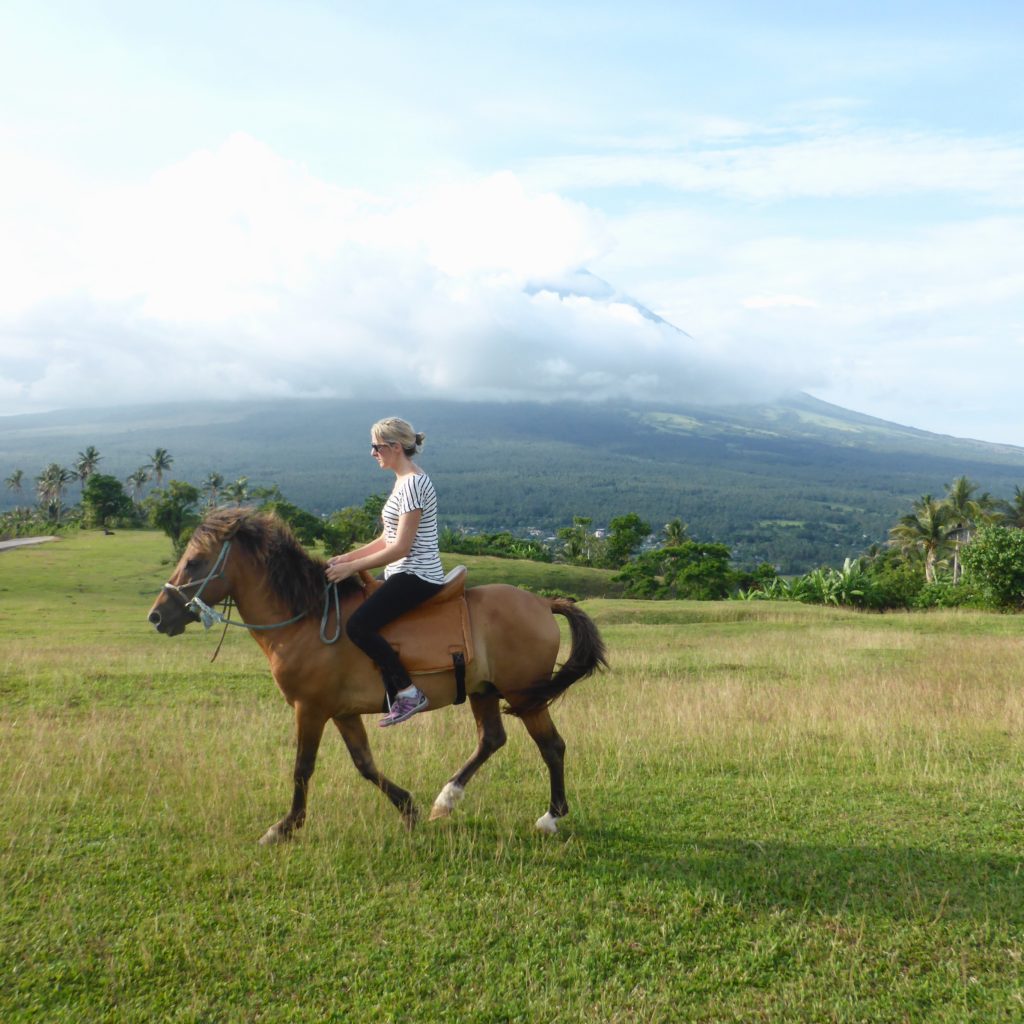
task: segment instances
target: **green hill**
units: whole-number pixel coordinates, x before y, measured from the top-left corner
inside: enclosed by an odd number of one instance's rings
[[[615,406],[323,400],[189,404],[51,413],[0,418],[0,476],[22,468],[28,482],[50,461],[70,465],[78,451],[91,444],[102,452],[101,470],[125,478],[159,445],[174,455],[173,477],[198,483],[213,470],[230,480],[246,475],[252,485],[278,484],[291,501],[322,514],[361,501],[389,485],[368,456],[368,427],[381,416],[396,413],[410,419],[429,436],[422,460],[439,485],[444,525],[467,528],[554,531],[577,515],[592,516],[595,528],[626,512],[636,511],[656,528],[678,515],[697,538],[728,543],[742,564],[771,561],[788,573],[841,560],[884,538],[888,528],[922,492],[940,493],[953,478],[964,473],[996,496],[1007,496],[1024,481],[1024,449],[932,434],[868,417],[799,394],[771,404],[708,408],[681,403],[672,409]],[[6,489],[0,493],[0,508],[15,506],[19,497]]]

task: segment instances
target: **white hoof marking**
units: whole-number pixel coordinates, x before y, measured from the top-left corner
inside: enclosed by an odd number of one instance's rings
[[[432,807],[431,818],[435,819],[450,816],[452,812],[465,793],[464,787],[448,782],[443,788],[436,798]]]
[[[557,834],[558,830],[557,819],[550,812],[546,812],[535,824],[536,829],[547,834]]]
[[[264,846],[275,845],[285,840],[276,824],[269,828],[259,840],[257,844]]]

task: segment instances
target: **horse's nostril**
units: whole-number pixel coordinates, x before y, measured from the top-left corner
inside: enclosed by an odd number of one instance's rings
[[[159,612],[154,610],[149,614],[148,619],[149,622],[154,625],[159,625],[161,621],[161,616]]]

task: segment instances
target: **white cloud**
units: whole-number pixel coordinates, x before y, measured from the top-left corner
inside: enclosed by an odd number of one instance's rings
[[[1007,215],[937,224],[802,235],[748,206],[645,206],[617,216],[531,188],[511,173],[450,181],[394,196],[372,194],[323,181],[249,136],[235,135],[215,150],[197,152],[141,182],[95,191],[76,186],[54,169],[25,160],[0,165],[25,202],[1,207],[0,266],[11,286],[0,290],[0,414],[77,405],[253,396],[351,395],[392,392],[441,397],[508,399],[605,398],[726,401],[768,397],[790,388],[805,388],[852,408],[946,432],[986,435],[981,423],[988,395],[1001,395],[991,369],[1002,382],[1024,375],[1024,276],[1014,255],[1024,250],[1024,219]],[[689,333],[649,318],[619,288]],[[580,272],[588,266],[612,284]]]
[[[465,398],[674,398],[698,391],[705,398],[766,394],[770,378],[752,372],[745,382],[715,355],[579,272],[611,246],[602,216],[551,193],[530,192],[510,173],[434,186],[398,198],[375,196],[323,182],[247,135],[234,135],[215,151],[199,151],[142,183],[68,195],[52,235],[40,240],[27,220],[10,219],[2,241],[4,263],[21,266],[21,287],[0,306],[0,396],[6,413],[59,406],[261,395],[359,394],[370,390]]]
[[[818,304],[813,300],[799,295],[783,294],[771,294],[751,296],[742,300],[742,305],[749,309],[770,309],[800,307],[813,308]]]
[[[537,187],[558,190],[656,185],[684,192],[713,193],[757,201],[812,197],[823,198],[903,195],[909,193],[956,192],[1016,205],[1024,201],[1024,148],[1018,139],[963,137],[923,133],[884,134],[861,130],[813,129],[764,140],[763,133],[751,134],[741,144],[719,147],[704,139],[663,140],[657,148],[651,140],[619,151],[556,157],[531,162],[527,179]]]
[[[639,298],[674,322],[684,323],[709,348],[739,365],[752,356],[793,374],[794,383],[840,405],[939,432],[1024,444],[1012,383],[1024,376],[1024,274],[1017,255],[1024,250],[1024,217],[1004,216],[900,228],[864,224],[856,233],[816,239],[777,231],[730,208],[713,215],[648,209],[608,223],[624,250],[637,251],[637,238],[647,239],[653,254],[650,263],[626,266],[622,250],[614,252],[595,269],[635,290]],[[677,274],[665,274],[666,265],[680,268]]]

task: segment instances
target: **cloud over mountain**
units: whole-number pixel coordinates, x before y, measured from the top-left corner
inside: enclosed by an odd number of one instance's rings
[[[11,229],[0,245],[9,285],[0,298],[0,412],[150,400],[306,395],[346,397],[371,393],[496,399],[693,398],[719,400],[767,397],[793,382],[716,354],[584,270],[613,246],[605,220],[588,207],[551,193],[529,193],[513,174],[426,185],[414,193],[383,197],[325,182],[248,135],[235,134],[217,149],[198,152],[146,180],[100,190],[55,188],[51,177],[22,165],[20,183],[30,202],[4,212]]]

